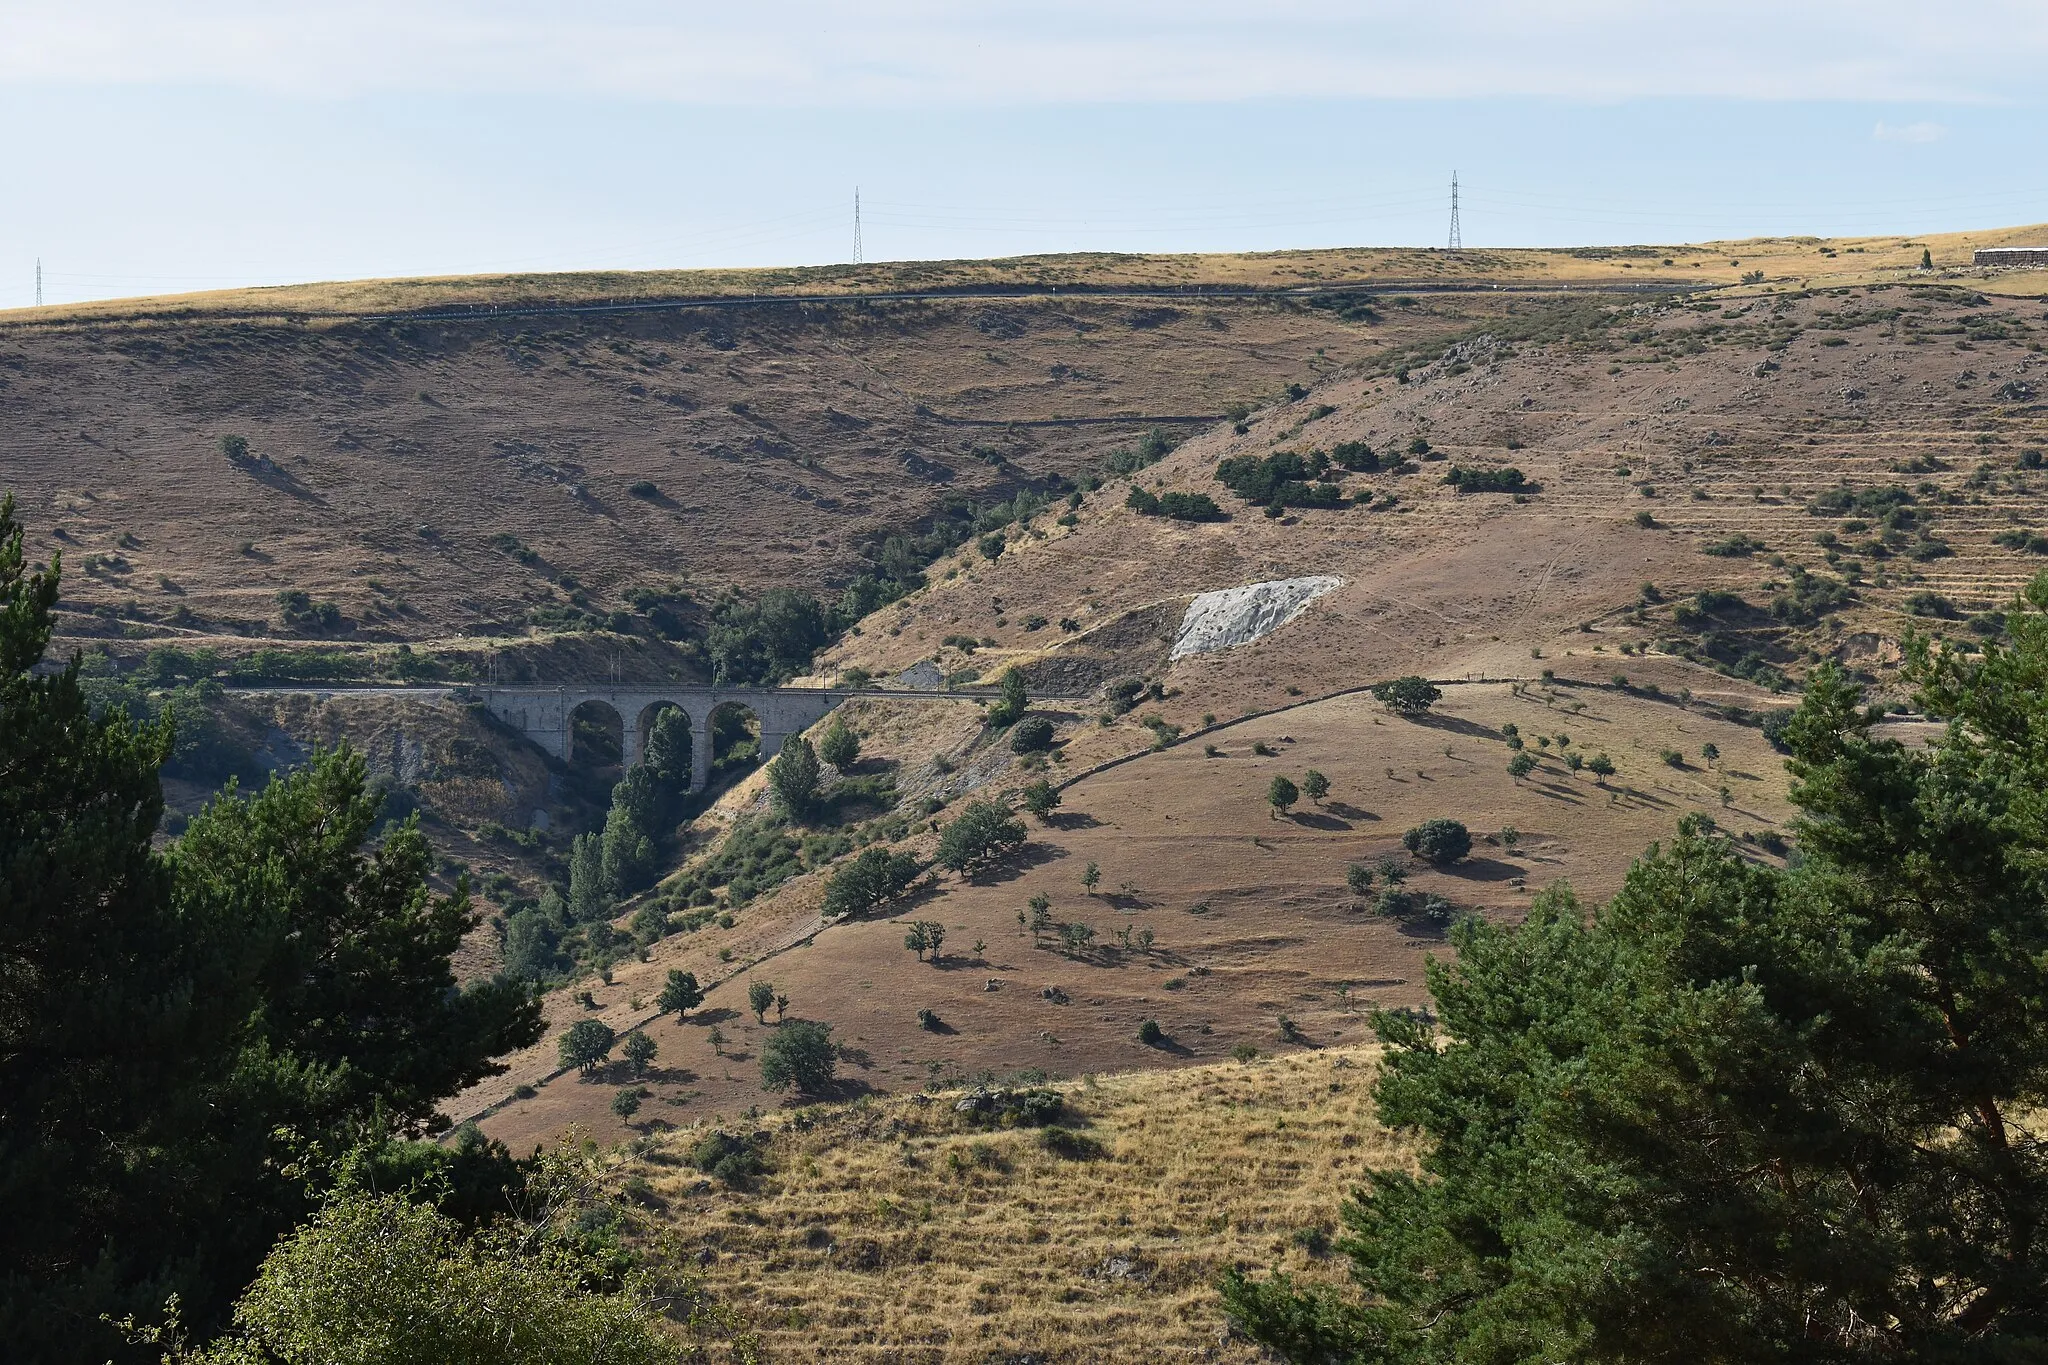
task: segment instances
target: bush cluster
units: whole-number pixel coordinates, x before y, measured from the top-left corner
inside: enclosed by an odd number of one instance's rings
[[[1173,491],[1156,495],[1133,484],[1126,499],[1126,506],[1144,516],[1163,516],[1169,519],[1191,522],[1227,520],[1227,514],[1208,494]]]
[[[1462,493],[1498,492],[1505,493],[1518,493],[1528,491],[1529,487],[1522,471],[1513,467],[1494,469],[1470,469],[1453,465],[1442,481]]]

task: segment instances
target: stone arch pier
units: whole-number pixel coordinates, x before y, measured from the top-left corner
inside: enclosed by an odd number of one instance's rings
[[[675,706],[687,716],[691,732],[691,791],[701,791],[708,783],[711,764],[710,717],[719,707],[732,704],[749,709],[759,722],[762,759],[773,758],[789,736],[804,732],[846,700],[869,697],[903,700],[947,700],[985,703],[989,692],[867,688],[845,689],[729,687],[628,684],[542,686],[480,686],[463,689],[499,720],[518,730],[550,754],[565,761],[570,757],[572,715],[579,706],[596,701],[609,707],[623,723],[623,766],[630,767],[640,760],[652,722],[661,706]]]

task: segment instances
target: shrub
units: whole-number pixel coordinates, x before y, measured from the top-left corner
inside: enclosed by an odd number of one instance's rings
[[[918,1025],[923,1030],[931,1032],[940,1032],[944,1027],[942,1019],[935,1011],[929,1008],[919,1008],[916,1018]]]
[[[1041,779],[1024,788],[1021,794],[1022,803],[1027,811],[1041,820],[1045,820],[1061,803],[1061,793],[1047,780]]]
[[[764,1088],[772,1090],[794,1089],[803,1094],[817,1094],[830,1085],[836,1072],[836,1052],[830,1040],[830,1026],[815,1021],[798,1020],[784,1024],[774,1031],[761,1050],[761,1072]]]
[[[1403,835],[1403,845],[1412,854],[1439,866],[1452,864],[1469,856],[1472,844],[1471,834],[1463,823],[1454,819],[1436,818],[1410,829]]]
[[[1011,852],[1025,842],[1027,835],[1022,822],[1014,819],[1003,806],[993,802],[975,801],[966,805],[958,816],[945,827],[939,839],[936,860],[941,867],[957,872],[990,862]]]
[[[1232,1058],[1241,1064],[1248,1064],[1260,1057],[1260,1051],[1254,1044],[1244,1042],[1236,1045],[1232,1048],[1230,1054]]]
[[[822,737],[818,749],[819,756],[837,770],[845,772],[858,760],[861,748],[859,738],[840,719],[835,718]]]
[[[1639,527],[1645,529],[1657,529],[1658,523],[1653,513],[1646,509],[1635,512],[1633,519],[1635,524]]]
[[[1767,548],[1764,543],[1743,533],[1736,533],[1722,540],[1703,547],[1703,553],[1717,557],[1747,557]]]
[[[1049,1153],[1068,1160],[1090,1160],[1105,1155],[1105,1149],[1101,1143],[1091,1137],[1062,1127],[1046,1126],[1040,1130],[1040,1146]]]
[[[332,602],[314,602],[304,590],[287,589],[277,592],[276,597],[281,622],[289,627],[322,630],[337,629],[343,624],[339,608]]]
[[[1054,736],[1054,726],[1049,718],[1042,716],[1026,716],[1015,724],[1010,740],[1010,747],[1014,753],[1023,754],[1041,752],[1051,748]]]
[[[324,1206],[270,1247],[259,1272],[235,1305],[233,1331],[200,1352],[176,1346],[175,1328],[146,1353],[138,1349],[125,1358],[231,1365],[257,1361],[340,1362],[604,1361],[612,1365],[651,1365],[730,1348],[723,1338],[739,1325],[708,1298],[692,1299],[686,1345],[641,1282],[620,1280],[618,1264],[587,1239],[511,1218],[470,1227],[412,1189],[400,1194],[369,1193],[352,1182],[332,1192]],[[65,1353],[73,1359],[103,1358],[108,1353],[91,1346]],[[19,1358],[57,1358],[37,1351]]]
[[[976,544],[979,552],[986,560],[994,561],[1003,554],[1006,547],[1005,537],[1000,533],[992,532],[981,536]]]
[[[1364,866],[1353,864],[1346,867],[1346,884],[1352,894],[1361,896],[1369,893],[1373,885],[1373,872]]]
[[[1912,594],[1904,601],[1908,612],[1917,616],[1953,619],[1960,615],[1953,602],[1936,592],[1924,590]]]
[[[1673,768],[1683,768],[1685,764],[1684,756],[1680,751],[1669,748],[1664,748],[1659,751],[1660,761]]]
[[[1493,470],[1468,469],[1453,465],[1442,482],[1455,488],[1460,493],[1496,492],[1513,493],[1528,491],[1524,475],[1518,468],[1510,467]]]
[[[1617,770],[1614,762],[1602,751],[1586,761],[1586,767],[1602,780],[1614,774]]]
[[[1147,1019],[1142,1021],[1138,1029],[1138,1037],[1140,1042],[1148,1046],[1159,1047],[1165,1040],[1165,1033],[1155,1019]]]
[[[1001,678],[1001,693],[997,701],[991,704],[986,713],[986,724],[991,728],[1003,728],[1014,724],[1023,718],[1028,702],[1028,696],[1022,675],[1014,668],[1007,668]]]
[[[640,480],[629,485],[628,491],[633,497],[649,500],[655,499],[660,496],[658,487],[650,481]]]
[[[689,1161],[696,1169],[717,1179],[730,1188],[743,1189],[766,1168],[759,1145],[749,1137],[716,1130],[703,1139],[691,1150]]]
[[[1158,512],[1170,519],[1189,522],[1217,521],[1227,519],[1223,509],[1206,493],[1167,492],[1159,497]]]
[[[1415,675],[1408,675],[1372,685],[1369,690],[1373,696],[1389,709],[1402,714],[1420,714],[1429,710],[1441,696],[1441,690],[1423,678]]]
[[[1378,471],[1381,467],[1381,460],[1370,445],[1364,442],[1352,441],[1337,444],[1331,451],[1331,458],[1340,467],[1348,471],[1369,473]]]

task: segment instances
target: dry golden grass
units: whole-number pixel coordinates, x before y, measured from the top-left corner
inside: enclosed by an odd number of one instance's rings
[[[682,1163],[710,1127],[685,1128],[638,1144],[639,1155],[618,1159],[615,1180],[647,1179],[659,1204],[633,1213],[639,1233],[671,1228],[709,1249],[708,1288],[751,1319],[776,1361],[1255,1361],[1259,1354],[1227,1333],[1214,1282],[1228,1264],[1279,1265],[1311,1279],[1341,1276],[1341,1257],[1311,1255],[1295,1237],[1306,1228],[1334,1232],[1339,1203],[1369,1167],[1407,1164],[1408,1149],[1372,1121],[1369,1094],[1377,1050],[1360,1046],[1160,1073],[1111,1075],[1058,1086],[1100,1156],[1074,1160],[1047,1152],[1036,1129],[975,1131],[954,1114],[959,1091],[803,1111],[770,1127],[771,1172],[750,1192],[727,1190]]]
[[[151,317],[351,315],[473,305],[558,305],[655,299],[842,295],[958,289],[975,286],[1118,288],[1199,285],[1283,288],[1338,282],[1653,283],[1727,286],[1760,269],[1771,284],[1819,287],[1899,279],[1917,270],[1923,248],[1931,251],[1937,270],[1951,278],[1972,277],[1971,252],[1980,247],[2035,244],[2048,239],[2048,228],[2020,226],[1915,237],[1773,237],[1693,244],[1557,249],[1471,249],[1453,253],[1434,249],[1368,247],[1206,254],[1072,253],[985,260],[915,261],[782,268],[571,272],[335,281],[11,310],[1,320],[101,322]],[[2032,295],[2048,291],[2048,271],[1989,272],[2003,292]]]

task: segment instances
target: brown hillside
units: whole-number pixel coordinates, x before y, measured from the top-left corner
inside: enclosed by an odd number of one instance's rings
[[[758,1049],[770,1031],[746,1009],[747,982],[765,978],[790,999],[791,1016],[829,1021],[854,1058],[842,1068],[848,1094],[912,1092],[927,1083],[1032,1068],[1063,1076],[1219,1060],[1244,1043],[1265,1051],[1364,1041],[1366,1008],[1424,1003],[1423,959],[1446,948],[1440,928],[1383,920],[1345,886],[1346,866],[1390,856],[1412,871],[1407,890],[1443,896],[1459,910],[1517,919],[1534,891],[1565,878],[1595,898],[1612,893],[1630,860],[1689,811],[1705,812],[1735,832],[1767,831],[1784,816],[1782,769],[1757,730],[1609,687],[1456,686],[1431,717],[1405,721],[1361,695],[1334,697],[1217,729],[1075,783],[1019,861],[987,875],[945,879],[886,918],[819,928],[817,874],[741,910],[732,929],[710,926],[655,943],[647,961],[619,963],[609,984],[587,979],[596,1015],[622,1030],[646,1019],[668,969],[726,982],[681,1026],[671,1016],[648,1026],[661,1048],[647,1114],[672,1123],[775,1103],[759,1089]],[[607,1106],[626,1073],[548,1079],[557,1065],[554,1036],[449,1108],[458,1119],[489,1109],[484,1128],[522,1149],[574,1124],[622,1135]],[[1473,858],[1443,872],[1410,861],[1399,843],[1405,829],[1440,815],[1464,820],[1479,838]],[[981,753],[936,715],[877,757],[910,769],[937,749]],[[1274,819],[1263,794],[1275,773],[1298,779],[1311,766],[1331,777],[1330,798]],[[1054,922],[1090,925],[1094,941],[1072,952],[1051,932],[1035,943],[1017,917],[1036,893],[1050,899]],[[910,919],[934,919],[948,927],[941,960],[919,963],[902,943]],[[1558,761],[1557,733],[1588,756],[1607,752],[1621,771],[1605,784]],[[1544,761],[1525,781],[1510,779],[1502,725],[1512,721]],[[562,992],[550,1004],[557,1029],[594,1012]],[[1136,1036],[1147,1017],[1167,1030],[1168,1046],[1149,1049]],[[984,795],[1023,781],[1014,773],[989,779]],[[1097,723],[1068,714],[1064,723],[1089,737]],[[920,1028],[918,1010],[935,1010],[941,1030]],[[1092,893],[1080,881],[1089,862],[1101,870]],[[1710,770],[1699,755],[1709,741],[1722,753]],[[1660,761],[1664,748],[1682,751],[1682,768]],[[1521,837],[1512,850],[1498,839],[1511,826]],[[1115,726],[1127,748],[1136,724]]]
[[[1274,1041],[1284,1012],[1316,1043],[1356,1038],[1355,999],[1419,1003],[1419,961],[1436,944],[1369,915],[1343,888],[1344,864],[1392,850],[1403,828],[1438,815],[1528,835],[1517,858],[1491,846],[1462,874],[1419,873],[1412,886],[1488,914],[1517,915],[1528,891],[1562,875],[1603,896],[1635,854],[1693,809],[1741,831],[1763,831],[1784,815],[1782,770],[1757,731],[1715,710],[1782,705],[1736,670],[1770,681],[1833,655],[1885,686],[1902,632],[1914,625],[1972,639],[1960,618],[1999,606],[2042,559],[1992,536],[2037,523],[2045,474],[2021,458],[2048,442],[2031,390],[2043,374],[2036,307],[1924,286],[1743,299],[1724,308],[1642,307],[1618,318],[1520,313],[1395,377],[1355,369],[1301,398],[1197,438],[1135,480],[1148,487],[1209,491],[1233,513],[1227,522],[1188,525],[1128,511],[1121,479],[1086,497],[1070,528],[1045,514],[992,564],[971,548],[934,569],[932,587],[868,620],[821,667],[895,669],[922,658],[991,676],[1010,661],[1051,682],[1149,676],[1165,694],[1120,718],[1097,719],[1100,700],[1061,712],[1054,777],[1152,748],[1151,720],[1181,729],[1173,747],[1080,779],[1021,864],[986,882],[951,880],[902,914],[950,925],[944,964],[915,963],[895,922],[815,928],[816,876],[744,909],[734,928],[668,938],[592,997],[607,1018],[629,1025],[671,965],[714,979],[756,960],[801,1015],[831,1021],[865,1059],[853,1082],[896,1092],[932,1077],[1036,1067],[1063,1072],[1184,1063]],[[1381,494],[1374,507],[1261,514],[1215,483],[1219,458],[1362,441],[1398,453],[1420,436],[1444,459],[1416,458],[1414,472],[1346,476],[1344,488]],[[877,714],[858,721],[912,792],[1014,791],[1033,775],[952,711],[910,727]],[[758,1104],[742,971],[702,1025],[655,1027],[680,1068],[660,1092],[677,1118]],[[1342,576],[1343,586],[1258,643],[1166,664],[1166,646],[1191,592],[1314,573]],[[608,1131],[608,1086],[562,1080],[492,1114],[487,1127],[524,1143],[578,1120]],[[1521,784],[1505,773],[1507,721],[1529,738],[1568,733],[1577,752],[1607,751],[1621,768],[1613,795],[1551,757]],[[1392,718],[1354,689],[1411,669],[1454,684],[1439,718],[1426,724]],[[1063,956],[1020,935],[1015,915],[1036,891],[1098,931],[1089,951]],[[1267,781],[1313,767],[1332,776],[1334,806],[1274,822],[1262,801]],[[1816,496],[1845,485],[1855,492],[1899,485],[1911,517],[1808,512]],[[1512,461],[1534,484],[1527,494],[1459,493],[1442,481],[1447,468],[1498,468]],[[473,1113],[553,1069],[545,1048],[459,1106]],[[1134,1038],[1142,1019],[1156,1017],[1185,1052],[1147,1051]],[[1150,953],[1105,946],[1124,927],[1155,933]],[[734,1056],[718,1058],[702,1039],[721,1017]],[[1762,544],[1735,556],[1705,554],[1738,532]],[[921,1032],[917,1009],[933,1008],[954,1032]],[[929,765],[944,751],[956,772],[934,786]],[[1097,895],[1081,891],[1079,868],[1101,865]],[[1840,584],[1840,600],[1815,602],[1812,584]],[[1709,741],[1724,755],[1712,773],[1699,756]]]
[[[1021,298],[475,319],[426,323],[200,317],[16,323],[0,330],[0,484],[20,496],[38,557],[62,550],[69,565],[62,623],[68,635],[248,649],[269,641],[439,642],[444,648],[564,627],[623,608],[628,588],[684,582],[704,602],[725,586],[833,588],[861,570],[860,548],[924,521],[949,496],[990,501],[1037,481],[1082,474],[1161,418],[1200,418],[1490,314],[1498,301],[1461,294],[1354,321],[1298,301]],[[275,594],[295,589],[340,608],[339,626],[285,629]],[[230,464],[218,444],[229,433],[248,438],[251,463]]]
[[[968,661],[946,636],[992,638],[972,659],[983,670],[1069,648],[1025,614],[1089,627],[1139,605],[1264,579],[1337,573],[1347,584],[1260,646],[1182,662],[1173,675],[1186,697],[1162,712],[1183,725],[1219,691],[1247,690],[1267,705],[1289,684],[1316,694],[1409,669],[1440,677],[1527,677],[1542,667],[1531,656],[1607,655],[1673,640],[1737,664],[1748,652],[1790,675],[1824,652],[1883,671],[1896,657],[1887,644],[1912,624],[1958,631],[1955,618],[1996,608],[2048,560],[1993,537],[2040,524],[2048,475],[2026,451],[2048,448],[2048,324],[2037,306],[1950,289],[1906,286],[1629,309],[1608,322],[1586,314],[1503,321],[1550,339],[1517,343],[1509,326],[1418,359],[1406,384],[1372,370],[1335,377],[1297,402],[1261,412],[1241,436],[1218,428],[1136,478],[1149,489],[1208,491],[1233,515],[1227,523],[1187,524],[1130,512],[1121,480],[1088,497],[1074,528],[1040,528],[992,565],[964,555],[925,593],[883,613],[828,660],[888,669],[924,655],[953,670]],[[1432,448],[1409,472],[1346,476],[1344,490],[1396,499],[1368,510],[1296,510],[1269,520],[1214,480],[1219,459],[1364,441],[1391,458],[1421,439]],[[1847,584],[1858,600],[1814,619],[1770,615],[1795,565]],[[1868,510],[1816,516],[1815,497],[1846,485],[1856,492],[1896,487],[1912,500],[1903,530]],[[1461,493],[1443,483],[1447,469],[1513,465],[1536,485],[1526,497]],[[1687,625],[1670,603],[1705,588],[1741,592],[1749,603]],[[1657,584],[1663,604],[1642,600],[1642,584]]]

